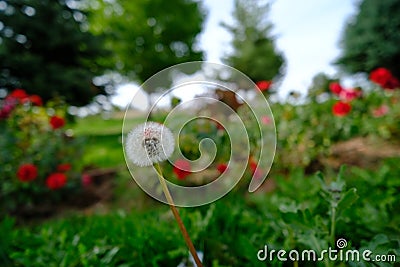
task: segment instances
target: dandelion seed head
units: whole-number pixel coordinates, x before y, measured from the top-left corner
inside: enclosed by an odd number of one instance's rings
[[[130,161],[139,166],[149,166],[155,163],[163,161],[170,157],[174,149],[174,138],[172,132],[168,128],[161,124],[154,122],[147,122],[139,125],[130,132],[128,133],[125,145],[127,155]]]

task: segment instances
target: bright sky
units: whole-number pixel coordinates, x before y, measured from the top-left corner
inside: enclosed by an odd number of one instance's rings
[[[314,75],[322,71],[331,74],[335,73],[334,67],[330,65],[340,53],[338,45],[343,27],[346,21],[355,11],[355,1],[315,0],[304,0],[300,1],[286,0],[275,0],[272,6],[270,15],[270,19],[274,26],[274,35],[277,36],[276,44],[279,50],[283,52],[285,56],[287,65],[286,74],[279,90],[281,95],[285,95],[288,91],[295,90],[300,91],[305,93],[307,88],[310,84]],[[233,0],[225,0],[221,1],[209,0],[205,0],[204,2],[209,11],[209,15],[206,24],[205,30],[201,38],[201,44],[207,54],[207,61],[220,62],[220,57],[226,53],[231,38],[230,34],[222,27],[218,25],[222,21],[230,22],[233,6]]]
[[[343,27],[346,21],[355,11],[355,0],[340,1],[330,0],[304,0],[300,1],[286,0],[275,0],[271,9],[270,19],[274,26],[273,34],[277,37],[276,44],[278,49],[283,52],[286,59],[286,73],[278,91],[280,96],[284,96],[293,89],[305,93],[314,75],[320,72],[325,72],[333,75],[337,70],[330,64],[336,59],[340,52],[338,45]],[[220,63],[223,55],[228,52],[231,35],[219,24],[223,21],[228,23],[232,21],[233,0],[204,0],[204,4],[209,13],[205,25],[204,31],[200,38],[200,45],[205,50],[207,61]],[[126,93],[115,96],[113,102],[125,106],[127,100]],[[133,93],[131,88],[124,87],[121,91]]]

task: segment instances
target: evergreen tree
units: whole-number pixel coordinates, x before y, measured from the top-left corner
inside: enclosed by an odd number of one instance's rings
[[[0,87],[11,89],[22,86],[27,92],[40,95],[45,101],[55,97],[61,97],[70,104],[77,105],[85,105],[96,95],[104,91],[100,88],[94,85],[92,81],[95,75],[102,74],[105,66],[100,63],[100,58],[106,55],[101,38],[88,32],[87,13],[77,8],[79,0],[9,0],[0,2],[0,38],[1,42],[0,49]]]
[[[233,34],[233,39],[232,44],[233,52],[222,60],[229,65],[241,71],[251,78],[255,82],[265,80],[277,80],[282,76],[284,61],[283,55],[277,51],[271,31],[273,26],[271,22],[268,20],[269,4],[260,4],[260,1],[254,0],[235,0],[233,16],[234,20],[234,25],[222,24]]]
[[[342,54],[336,63],[344,70],[350,73],[365,72],[370,72],[374,69],[380,67],[384,67],[390,70],[396,76],[400,78],[400,0],[387,0],[383,1],[369,0],[364,0],[360,2],[358,12],[348,23],[345,28],[341,43],[342,49]]]

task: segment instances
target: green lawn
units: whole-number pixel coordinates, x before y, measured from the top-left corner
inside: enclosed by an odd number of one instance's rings
[[[71,126],[71,128],[76,136],[85,138],[85,143],[84,154],[82,162],[83,166],[95,166],[104,168],[115,167],[119,167],[125,165],[122,147],[122,129],[123,121],[122,117],[104,119],[100,115],[96,116],[91,116],[77,119],[76,123]],[[125,133],[133,127],[142,121],[142,117],[132,117],[126,120]]]
[[[75,134],[80,135],[102,135],[117,134],[121,134],[122,130],[123,120],[123,116],[117,115],[114,117],[106,119],[99,115],[94,116],[90,116],[82,118],[78,118],[72,128]],[[127,124],[124,129],[129,129],[143,120],[142,116],[135,116],[125,120]]]

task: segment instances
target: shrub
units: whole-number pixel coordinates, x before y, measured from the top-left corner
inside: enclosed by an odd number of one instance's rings
[[[27,95],[23,89],[16,89],[0,101],[0,125],[1,129],[0,136],[0,161],[2,165],[0,172],[0,201],[1,209],[0,216],[8,212],[13,213],[45,203],[52,203],[61,199],[63,195],[68,194],[80,186],[80,170],[79,161],[81,154],[80,144],[81,140],[73,137],[71,131],[65,130],[66,118],[67,114],[65,104],[54,101],[43,107],[40,97],[33,95]]]

